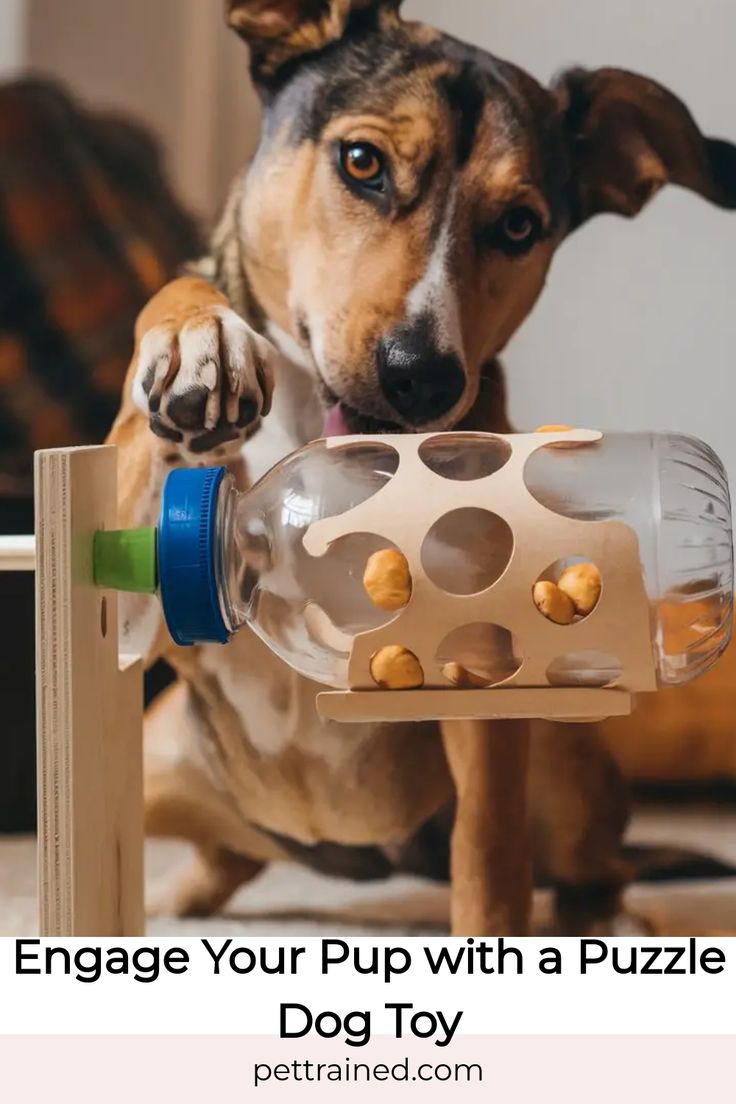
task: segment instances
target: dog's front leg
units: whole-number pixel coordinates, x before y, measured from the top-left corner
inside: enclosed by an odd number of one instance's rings
[[[458,797],[451,846],[451,929],[453,935],[472,936],[526,935],[530,924],[532,882],[531,847],[527,813],[527,781],[530,742],[529,725],[524,721],[453,721],[442,724],[444,746]]]
[[[172,466],[235,463],[243,441],[269,406],[277,351],[231,309],[225,296],[203,279],[189,275],[167,285],[145,306],[136,323],[134,356],[126,379],[122,406],[107,441],[119,447],[119,523],[126,527],[156,524],[163,482]],[[124,646],[152,660],[162,643],[160,610],[155,600],[136,595],[123,598],[121,622]]]

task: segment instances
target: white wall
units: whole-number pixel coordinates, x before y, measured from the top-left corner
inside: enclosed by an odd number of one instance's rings
[[[0,80],[13,76],[25,65],[26,35],[26,0],[0,0]]]
[[[545,422],[565,422],[617,428],[673,428],[693,432],[707,439],[726,460],[736,481],[736,214],[719,211],[687,193],[670,188],[635,222],[601,216],[561,248],[540,304],[505,356],[515,421],[525,427]],[[685,100],[706,132],[736,141],[736,0],[520,0],[409,0],[404,11],[515,62],[545,81],[558,69],[571,64],[620,65],[659,79]]]
[[[165,146],[168,163],[177,192],[194,210],[209,219],[217,210],[232,175],[248,154],[257,136],[257,112],[247,73],[247,50],[225,24],[223,0],[27,0],[29,9],[28,55],[31,68],[61,79],[92,107],[119,109],[140,119],[159,135]]]

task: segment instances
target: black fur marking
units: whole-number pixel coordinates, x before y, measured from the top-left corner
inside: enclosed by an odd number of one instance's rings
[[[331,876],[347,878],[354,881],[366,881],[383,880],[389,877],[393,871],[393,864],[377,847],[363,846],[347,846],[326,841],[311,846],[303,844],[274,832],[265,832],[293,859],[314,870]]]
[[[620,912],[622,887],[616,883],[593,882],[588,884],[576,885],[565,883],[555,885],[556,910],[563,933],[577,933],[588,928],[592,923],[609,921]]]
[[[378,32],[380,28],[379,13],[378,7],[370,7],[362,10],[354,11],[350,15],[346,29],[346,34],[360,35],[361,34]]]
[[[456,157],[458,167],[463,168],[471,157],[475,144],[479,124],[482,116],[486,98],[477,73],[470,62],[465,62],[456,75],[443,75],[438,82],[438,86],[447,100],[456,119]]]
[[[400,207],[397,212],[397,218],[402,219],[407,217],[414,213],[426,198],[430,190],[433,180],[439,169],[439,159],[433,155],[422,170],[416,196],[408,203]],[[440,212],[440,221],[444,212]]]
[[[689,880],[708,880],[734,877],[736,873],[734,866],[716,856],[680,848],[636,846],[629,845],[623,848],[624,858],[632,864],[637,882],[653,883]]]
[[[280,120],[293,119],[292,140],[296,145],[303,141],[317,141],[329,121],[336,116],[354,110],[380,113],[389,111],[399,86],[406,86],[406,79],[419,68],[437,59],[437,52],[412,42],[401,30],[367,34],[359,28],[355,33],[328,47],[310,59],[273,106]]]
[[[402,847],[397,859],[397,870],[402,873],[423,877],[435,882],[446,883],[450,880],[450,840],[455,818],[455,804],[449,804],[422,825],[406,844]]]

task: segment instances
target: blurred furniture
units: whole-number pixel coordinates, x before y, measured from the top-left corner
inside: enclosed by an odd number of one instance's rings
[[[32,531],[32,457],[35,449],[94,443],[103,440],[115,415],[131,353],[135,317],[149,297],[202,248],[196,224],[174,199],[166,180],[158,147],[148,132],[128,120],[83,109],[61,87],[43,80],[24,80],[0,86],[0,534]],[[0,573],[0,605],[5,623],[14,625],[12,638],[5,633],[0,648],[0,692],[5,723],[0,775],[0,831],[29,829],[35,818],[33,654],[33,578]]]
[[[34,580],[31,574],[4,574],[0,571],[0,607],[3,625],[13,627],[12,640],[8,634],[0,646],[0,698],[2,745],[0,756],[0,833],[31,830],[34,826],[36,815],[34,658]],[[6,494],[0,496],[0,535],[31,532],[33,528],[33,502],[30,496]]]
[[[736,784],[736,644],[732,643],[723,657],[709,673],[689,686],[665,690],[658,694],[642,695],[632,716],[624,719],[614,718],[602,724],[603,733],[628,778],[645,783],[702,783],[725,782]]]

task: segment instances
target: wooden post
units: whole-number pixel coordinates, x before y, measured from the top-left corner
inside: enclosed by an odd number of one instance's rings
[[[142,663],[138,659],[118,659],[117,594],[94,587],[92,552],[94,531],[117,526],[117,455],[114,446],[50,450],[35,454],[36,540],[36,624],[40,931],[45,936],[131,936],[143,933]]]

